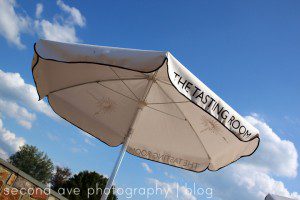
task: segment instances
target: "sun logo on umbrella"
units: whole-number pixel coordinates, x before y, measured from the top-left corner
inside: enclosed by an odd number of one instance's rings
[[[224,139],[224,142],[225,140],[228,144],[228,142],[226,138],[220,134],[221,128],[222,128],[219,122],[213,119],[205,117],[206,116],[201,116],[201,121],[202,121],[201,125],[204,127],[202,131],[200,132],[207,132],[207,131],[218,135]]]
[[[88,92],[88,93],[92,98],[96,100],[96,106],[98,109],[94,114],[94,116],[96,116],[100,114],[106,114],[110,113],[114,111],[116,106],[115,106],[116,104],[111,98],[107,97],[102,97],[101,99],[97,98],[94,94],[89,91]]]
[[[105,114],[113,112],[115,109],[115,102],[113,101],[108,97],[104,97],[96,103],[97,106],[99,110],[98,111],[94,113],[94,115],[103,114]]]
[[[205,132],[207,131],[215,133],[220,130],[219,124],[216,120],[208,118],[204,116],[201,116],[201,121],[202,121],[201,125],[204,127],[202,131],[200,132]]]

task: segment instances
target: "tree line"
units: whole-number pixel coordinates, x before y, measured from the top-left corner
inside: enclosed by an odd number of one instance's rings
[[[101,187],[101,191],[103,191],[108,180],[107,178],[100,174],[94,171],[82,171],[76,174],[72,174],[70,168],[66,167],[54,166],[52,161],[47,154],[39,150],[37,147],[29,145],[25,145],[20,148],[20,150],[13,154],[9,157],[8,162],[34,178],[39,181],[45,184],[50,184],[51,188],[55,191],[69,199],[74,200],[87,200],[85,199],[94,200],[99,200],[101,196],[101,192],[97,193],[96,192],[92,195],[89,193],[88,195],[88,190],[94,189],[95,191]],[[117,196],[116,196],[111,189],[108,200],[117,200]],[[79,193],[70,192],[75,188],[79,188],[80,192]]]

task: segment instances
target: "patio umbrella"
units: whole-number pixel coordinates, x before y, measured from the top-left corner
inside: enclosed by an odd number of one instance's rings
[[[281,196],[272,194],[268,194],[265,198],[265,200],[293,200],[293,199]]]
[[[110,146],[117,146],[123,144],[120,154],[106,188],[110,189],[125,152],[146,159],[196,172],[201,172],[207,169],[214,171],[222,168],[244,156],[249,156],[259,147],[259,132],[179,62],[170,52],[141,50],[55,42],[40,39],[34,46],[34,56],[32,64],[32,71],[38,94],[40,99],[47,97],[50,105],[55,112],[64,119]],[[102,199],[106,199],[106,195],[102,195]]]

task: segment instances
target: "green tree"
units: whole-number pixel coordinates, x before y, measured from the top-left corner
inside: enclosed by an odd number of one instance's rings
[[[50,158],[43,152],[37,149],[37,147],[29,145],[24,145],[16,153],[10,156],[8,160],[10,163],[26,173],[30,175],[39,181],[43,183],[49,183],[52,176],[52,172],[54,168],[53,164]]]
[[[103,191],[108,180],[108,179],[101,175],[95,172],[83,171],[76,174],[73,176],[60,187],[57,191],[59,193],[65,196],[66,198],[74,200],[98,200],[100,199],[102,195],[102,191]],[[108,195],[108,200],[117,200],[117,197],[111,190],[109,196]],[[75,188],[79,188],[79,195],[75,193]],[[71,194],[68,194],[67,190],[68,191],[72,191]]]
[[[51,186],[53,190],[57,191],[60,187],[64,187],[64,186],[71,176],[72,174],[70,169],[66,167],[62,167],[56,166],[56,171],[51,180]]]

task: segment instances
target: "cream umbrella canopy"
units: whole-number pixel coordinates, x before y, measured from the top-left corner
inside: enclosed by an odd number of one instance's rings
[[[251,155],[259,146],[259,134],[257,130],[204,84],[168,52],[160,51],[150,51],[89,45],[63,43],[44,40],[39,40],[34,47],[34,56],[32,64],[32,72],[40,99],[47,97],[50,105],[55,112],[64,119],[110,146],[116,146],[123,144],[116,166],[108,182],[107,189],[111,187],[125,152],[146,159],[197,172],[201,172],[207,169],[214,171],[226,166],[242,157]],[[106,194],[101,198],[106,200]]]

